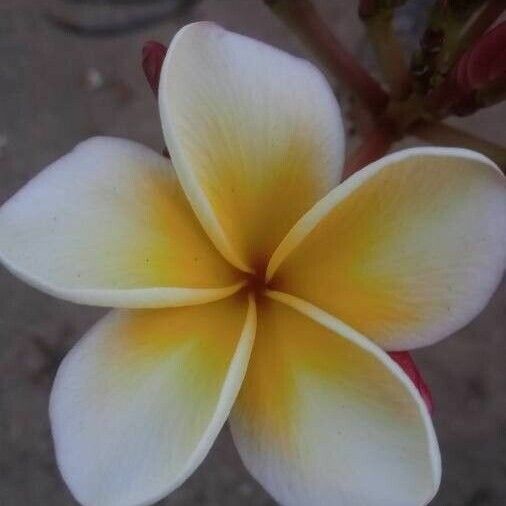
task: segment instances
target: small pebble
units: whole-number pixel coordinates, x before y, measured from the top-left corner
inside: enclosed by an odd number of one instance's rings
[[[104,78],[101,72],[96,68],[92,67],[87,70],[85,76],[85,82],[86,88],[90,91],[96,91],[100,89],[104,86]]]

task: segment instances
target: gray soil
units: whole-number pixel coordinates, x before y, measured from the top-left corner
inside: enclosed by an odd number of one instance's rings
[[[207,19],[297,53],[301,51],[296,41],[258,0],[205,0],[190,13],[180,14],[178,18],[117,37],[80,38],[64,33],[48,23],[44,16],[46,7],[91,23],[104,21],[88,3],[84,8],[77,2],[30,0],[0,0],[0,203],[51,161],[70,150],[78,141],[97,134],[114,135],[133,139],[158,149],[162,144],[156,103],[142,77],[139,64],[141,43],[150,38],[168,42],[179,26],[192,20]],[[48,397],[53,376],[62,356],[103,311],[62,302],[39,293],[0,269],[0,506],[59,506],[76,504],[64,486],[55,465],[47,414]],[[434,506],[503,506],[506,502],[506,372],[505,367],[506,289],[504,283],[486,310],[470,325],[442,343],[415,354],[435,397],[434,420],[441,444],[444,466],[443,484]],[[174,506],[217,505],[265,506],[274,504],[243,468],[226,428],[206,460],[192,478],[162,504]],[[322,0],[316,2],[333,25],[367,66],[374,65],[361,28],[348,1]],[[505,142],[504,106],[456,123],[493,140]],[[115,20],[129,19],[141,11],[124,7],[110,10],[105,14]]]

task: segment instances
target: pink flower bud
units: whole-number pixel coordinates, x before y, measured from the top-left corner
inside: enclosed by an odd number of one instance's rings
[[[155,41],[149,41],[144,44],[142,51],[142,65],[146,78],[154,93],[157,95],[161,70],[164,59],[167,51],[167,47],[160,43]]]
[[[460,59],[455,69],[455,77],[459,86],[468,93],[474,90],[479,90],[489,86],[500,79],[506,77],[506,21],[503,21],[481,37]]]
[[[408,352],[390,352],[388,354],[403,370],[411,380],[420,393],[430,413],[433,414],[434,407],[432,397],[428,386],[425,382],[414,361]]]

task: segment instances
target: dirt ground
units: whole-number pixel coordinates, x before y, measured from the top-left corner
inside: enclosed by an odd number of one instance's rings
[[[44,15],[46,7],[95,22],[91,1],[82,8],[78,2],[27,0],[0,0],[0,203],[51,161],[70,150],[80,140],[99,134],[123,136],[159,149],[162,143],[156,103],[141,74],[139,63],[142,42],[151,38],[168,42],[179,26],[192,20],[207,19],[297,53],[301,47],[258,0],[204,0],[190,14],[117,37],[81,38],[64,33],[50,24]],[[47,414],[48,397],[53,376],[61,357],[103,311],[62,302],[39,293],[0,269],[0,506],[60,506],[76,504],[67,491],[55,466]],[[444,470],[443,483],[433,506],[504,506],[506,502],[506,291],[505,282],[489,306],[470,326],[440,344],[415,354],[433,393],[436,405],[434,419],[442,450]],[[205,462],[188,482],[161,504],[173,506],[266,506],[275,504],[245,472],[226,428]],[[350,46],[368,65],[372,61],[360,24],[356,21],[354,3],[334,0],[316,1],[332,25],[341,32]],[[459,123],[497,141],[506,142],[504,106]],[[111,13],[115,20],[132,14],[126,6]]]

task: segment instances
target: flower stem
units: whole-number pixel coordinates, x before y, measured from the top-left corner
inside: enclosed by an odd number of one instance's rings
[[[402,48],[395,36],[392,26],[393,7],[403,3],[402,0],[384,3],[362,0],[361,15],[365,20],[370,36],[373,40],[383,72],[392,92],[392,98],[341,43],[322,18],[310,0],[262,0],[301,39],[333,78],[343,84],[356,100],[361,133],[364,139],[359,148],[348,157],[343,172],[343,178],[347,178],[356,171],[386,154],[393,142],[408,134],[412,134],[430,143],[449,146],[462,146],[479,151],[491,158],[502,168],[506,167],[506,148],[436,121],[450,112],[445,109],[445,99],[451,105],[455,100],[453,83],[444,79],[460,53],[461,44],[473,41],[504,11],[504,0],[475,1],[457,6],[452,6],[441,0],[434,7],[419,62],[423,63],[428,69],[425,76],[432,92],[428,98],[425,94],[428,90],[418,85],[417,92],[408,97],[411,90],[411,75],[405,63]],[[502,86],[492,97],[492,102],[502,95]],[[479,10],[480,3],[486,5]]]
[[[502,146],[483,139],[444,123],[435,123],[423,122],[412,129],[410,133],[423,140],[438,145],[458,147],[462,147],[478,151],[492,159],[504,172],[506,168],[506,148]]]
[[[394,139],[391,134],[389,129],[376,128],[370,132],[360,146],[351,154],[347,158],[343,171],[343,180],[347,178],[362,168],[385,155],[388,151]]]
[[[476,2],[472,3],[466,8],[464,13],[446,7],[449,12],[444,16],[440,14],[443,20],[440,24],[447,29],[446,40],[438,58],[439,75],[437,84],[429,95],[429,109],[442,117],[447,115],[453,103],[459,99],[459,93],[455,86],[454,77],[451,71],[464,52],[469,49],[490,25],[499,17],[506,7],[506,2],[502,0],[489,0],[482,9],[477,11]],[[445,11],[440,6],[439,9]]]
[[[388,95],[374,78],[361,66],[353,55],[347,50],[333,33],[318,12],[310,0],[264,0],[267,6],[287,25],[293,30],[334,78],[345,85],[374,116],[384,109],[389,99]]]
[[[362,15],[369,37],[373,44],[382,73],[389,86],[391,97],[394,99],[401,99],[406,97],[409,93],[411,86],[411,76],[405,61],[405,56],[399,41],[394,32],[392,24],[393,16],[393,8],[382,8],[368,16]]]
[[[466,28],[485,0],[475,0],[463,2],[449,2],[445,0],[437,0],[431,10],[427,27],[421,41],[421,49],[413,56],[412,67],[417,77],[417,89],[424,94],[439,86],[455,63],[464,48],[462,36],[466,33]]]

